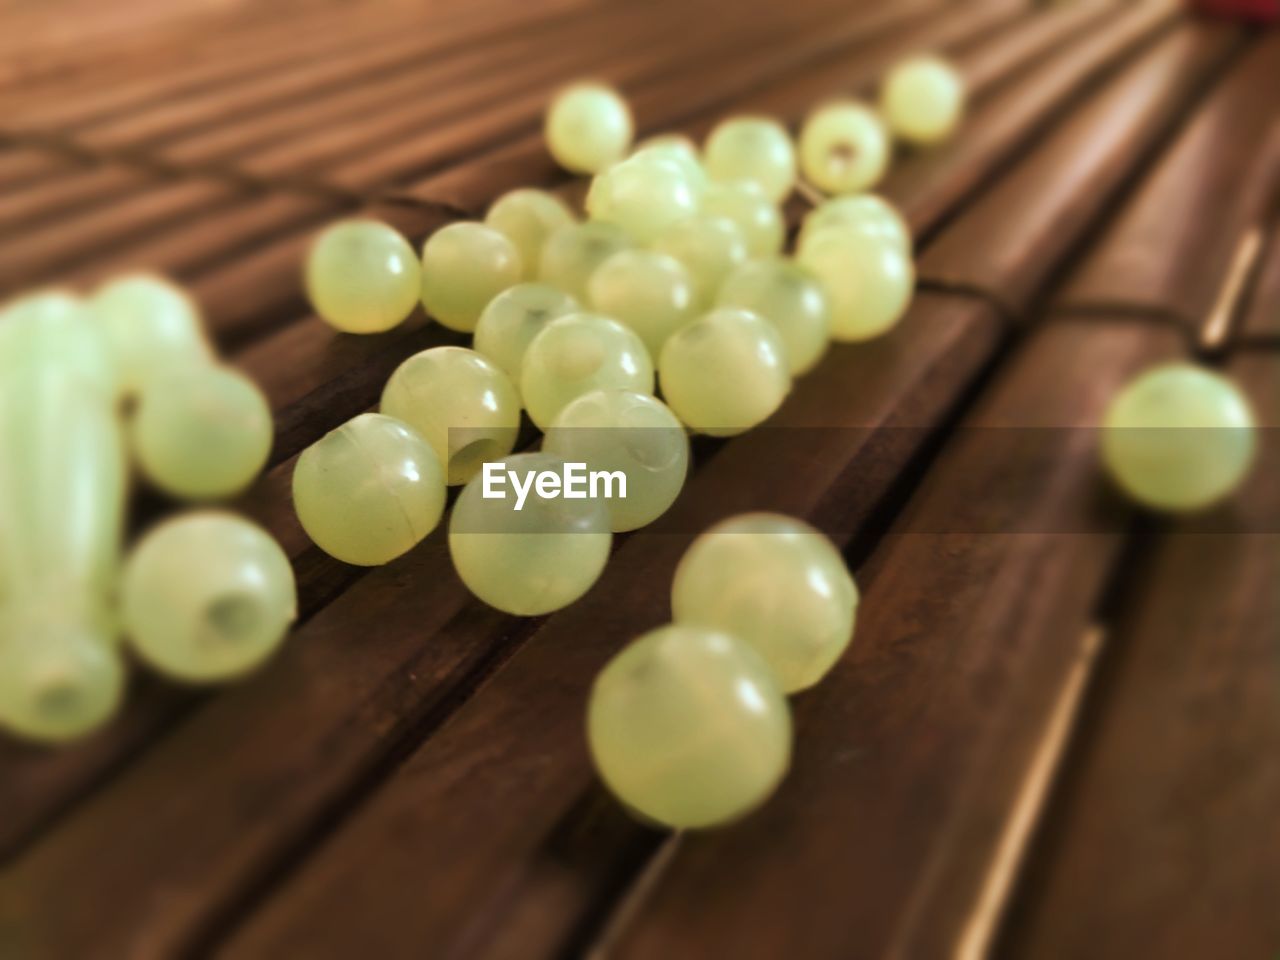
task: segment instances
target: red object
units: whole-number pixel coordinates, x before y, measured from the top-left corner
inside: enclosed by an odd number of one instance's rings
[[[1190,0],[1190,7],[1208,15],[1267,23],[1280,22],[1280,0]]]

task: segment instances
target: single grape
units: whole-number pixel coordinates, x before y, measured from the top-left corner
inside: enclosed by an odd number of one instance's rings
[[[725,823],[744,815],[764,802],[784,777],[790,762],[792,731],[789,706],[768,665],[748,644],[727,634],[684,625],[668,625],[642,635],[610,660],[592,686],[587,713],[587,735],[591,756],[604,783],[626,805],[647,818],[674,828],[702,828]]]
[[[90,304],[105,329],[120,388],[127,395],[136,395],[151,378],[194,360],[208,360],[213,356],[197,307],[181,289],[163,279],[146,275],[128,275],[108,282],[95,293]]]
[[[1144,506],[1170,511],[1192,511],[1211,506],[1231,494],[1242,483],[1256,456],[1255,418],[1246,397],[1230,379],[1189,363],[1171,363],[1147,371],[1132,381],[1112,399],[1103,418],[1102,455],[1110,475],[1125,493]]]
[[[481,223],[459,222],[439,229],[429,237],[424,245],[422,263],[422,301],[428,313],[449,329],[466,332],[473,331],[484,308],[498,294],[521,281],[523,269],[515,246],[504,234]]]
[[[826,536],[799,520],[777,514],[749,513],[724,520],[697,538],[682,558],[675,572],[672,593],[673,620],[681,624],[722,631],[749,643],[768,662],[784,691],[790,693],[813,686],[830,670],[853,637],[859,593],[840,553]]]
[[[606,501],[613,532],[637,529],[653,521],[668,509],[683,488],[689,464],[689,442],[682,424],[664,404],[652,396],[628,390],[610,389],[583,394],[563,408],[548,429],[542,449],[569,462],[584,462],[590,471],[619,471],[626,477],[626,496]]]
[[[830,309],[832,339],[843,342],[867,340],[884,333],[897,323],[910,303],[914,287],[914,267],[911,260],[896,243],[868,234],[835,227],[820,230],[809,236],[797,261],[819,279],[826,290]]]
[[[475,329],[473,344],[475,350],[489,359],[507,374],[514,385],[518,385],[523,357],[528,345],[540,330],[552,319],[580,310],[573,297],[550,285],[541,283],[522,283],[508,289],[495,297],[483,311]]]
[[[723,121],[713,129],[705,145],[705,167],[713,179],[723,182],[746,180],[755,182],[772,203],[781,203],[792,191],[796,178],[796,159],[794,146],[787,130],[774,120],[757,117],[738,117]]]
[[[511,379],[495,364],[475,351],[459,347],[447,346],[422,351],[405,360],[390,377],[381,396],[380,411],[409,425],[430,443],[442,463],[446,464],[447,484],[454,485],[465,483],[477,472],[484,461],[498,459],[512,452],[520,426],[521,403]]]
[[[555,230],[576,222],[574,215],[565,202],[555,195],[542,190],[530,188],[519,188],[502,195],[492,204],[485,218],[485,224],[504,234],[516,248],[521,262],[523,279],[536,280],[542,249],[547,239]]]
[[[173,369],[167,376],[156,376],[144,390],[130,428],[133,449],[144,475],[157,487],[174,496],[195,499],[226,497],[244,490],[264,467],[271,449],[274,423],[266,397],[250,379],[230,368],[201,363]]]
[[[630,158],[603,171],[595,176],[585,202],[587,212],[592,220],[617,224],[640,243],[648,243],[668,226],[697,212],[698,198],[678,163],[662,157],[648,154]]]
[[[490,482],[482,473],[465,486],[450,518],[449,546],[456,571],[466,586],[481,600],[502,611],[521,616],[540,616],[568,605],[588,591],[605,567],[612,540],[605,500],[598,498],[568,499],[544,493],[539,476],[548,472],[563,475],[565,461],[544,452],[510,456],[488,467],[504,479]],[[517,493],[516,485],[526,492],[522,501]],[[485,497],[486,484],[495,497]]]
[[[655,385],[652,361],[642,341],[635,332],[613,319],[586,313],[574,313],[551,321],[530,343],[522,364],[521,391],[528,414],[535,425],[544,430],[568,403],[585,393],[604,388],[617,388],[652,394]]]
[[[916,56],[898,63],[887,75],[881,90],[880,107],[887,124],[898,137],[917,144],[932,144],[944,140],[954,131],[963,114],[966,96],[964,79],[950,63],[936,56]]]
[[[26,295],[8,303],[0,313],[0,377],[12,376],[17,370],[52,369],[67,371],[96,385],[109,397],[117,391],[118,379],[111,347],[103,327],[83,300],[66,291],[50,289]]]
[[[621,159],[629,148],[633,135],[633,123],[629,106],[618,92],[607,86],[595,83],[577,83],[559,92],[548,109],[545,120],[544,133],[548,148],[555,160],[563,167],[575,173],[596,173]]]
[[[822,106],[805,120],[799,140],[800,165],[803,175],[818,189],[831,194],[845,194],[871,189],[882,177],[890,160],[891,144],[888,132],[880,118],[871,108],[855,101],[839,101]]]
[[[717,293],[727,276],[748,259],[748,249],[742,230],[734,221],[726,217],[703,214],[685,219],[665,230],[653,243],[653,249],[673,257],[684,265],[693,284],[694,308],[706,310],[714,303]]]
[[[831,226],[865,232],[897,244],[908,257],[913,254],[913,242],[908,224],[899,212],[888,202],[876,194],[865,193],[840,196],[827,200],[814,209],[804,218],[797,244],[797,250],[803,250],[809,237],[826,227]]]
[[[738,268],[723,284],[717,300],[718,306],[742,308],[755,313],[772,323],[782,337],[790,373],[794,376],[805,373],[814,366],[826,351],[830,338],[830,313],[825,292],[821,284],[803,268],[787,259],[753,260]]]
[[[697,432],[719,437],[742,433],[767,419],[783,402],[791,383],[783,341],[777,329],[757,314],[737,308],[719,308],[688,323],[669,338],[663,349],[659,364],[659,379],[664,399],[681,421]]]
[[[769,200],[753,181],[737,181],[725,183],[714,182],[709,184],[703,198],[702,212],[709,216],[723,216],[734,222],[742,232],[749,254],[754,257],[771,256],[781,252],[785,238],[785,227],[779,208]]]
[[[306,284],[309,298],[318,315],[337,330],[358,334],[380,333],[399,325],[413,312],[421,297],[421,267],[413,248],[399,232],[384,223],[368,219],[351,219],[332,224],[317,236],[310,249],[306,266]]]
[[[205,509],[178,516],[151,530],[135,547],[126,561],[122,587],[122,611],[126,634],[140,657],[155,669],[177,679],[192,682],[211,682],[233,678],[257,666],[279,646],[297,613],[296,587],[290,562],[276,541],[259,527],[231,513]]]
[[[539,275],[541,281],[566,292],[580,303],[588,303],[588,284],[591,276],[602,263],[615,253],[633,246],[633,241],[621,227],[608,222],[589,222],[560,228],[549,238],[543,249]]]
[[[687,270],[677,259],[654,251],[637,249],[618,252],[605,261],[592,275],[588,288],[592,307],[601,313],[624,323],[640,336],[651,356],[657,356],[667,337],[691,317],[693,310],[693,286]]]
[[[403,422],[385,415],[367,413],[358,416],[325,435],[299,455],[291,481],[294,506],[303,529],[321,550],[344,562],[361,566],[374,566],[387,563],[411,549],[436,527],[444,511],[446,492],[444,470],[439,457],[424,438]]]
[[[665,134],[650,138],[637,146],[632,155],[634,157],[659,157],[675,163],[681,168],[689,185],[697,197],[702,197],[708,182],[708,176],[699,154],[697,146],[688,137],[678,134]]]

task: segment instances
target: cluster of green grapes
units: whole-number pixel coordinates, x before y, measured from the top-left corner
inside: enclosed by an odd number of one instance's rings
[[[0,313],[0,649],[0,726],[29,739],[58,742],[79,736],[102,724],[120,704],[127,670],[121,635],[140,659],[170,677],[194,683],[227,679],[256,665],[281,641],[295,615],[296,595],[291,567],[277,543],[258,527],[228,512],[201,508],[151,529],[121,564],[130,459],[155,488],[185,499],[204,501],[236,494],[252,482],[269,456],[273,424],[267,403],[254,383],[216,361],[195,305],[181,290],[158,278],[136,274],[108,282],[87,299],[52,289],[17,298]]]

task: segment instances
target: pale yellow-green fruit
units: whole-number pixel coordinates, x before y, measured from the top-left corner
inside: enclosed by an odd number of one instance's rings
[[[330,225],[313,241],[306,264],[306,286],[311,303],[319,316],[336,329],[347,333],[366,334],[384,332],[402,323],[415,309],[421,297],[421,267],[412,246],[399,232],[384,223],[367,219],[351,219]]]
[[[556,161],[566,169],[576,173],[595,173],[622,159],[630,146],[634,131],[630,109],[625,100],[617,91],[605,85],[596,83],[577,83],[560,91],[549,106],[544,122],[544,135],[549,150]]]
[[[1140,504],[1166,511],[1185,512],[1209,507],[1232,494],[1244,480],[1255,458],[1257,441],[1254,415],[1245,396],[1229,378],[1189,363],[1174,363],[1151,369],[1136,378],[1113,398],[1103,419],[1102,452],[1107,470],[1121,489]]]
[[[894,206],[876,194],[862,193],[833,197],[823,202],[804,217],[797,244],[797,250],[803,250],[809,238],[825,227],[838,227],[868,233],[895,243],[909,256],[913,253],[913,241],[908,223]]]
[[[800,167],[805,178],[821,191],[831,194],[845,194],[867,190],[879,182],[888,167],[892,145],[888,131],[880,117],[870,107],[855,101],[837,101],[823,106],[810,115],[803,126],[799,140]]]
[[[714,217],[726,217],[735,223],[741,231],[750,256],[757,257],[776,255],[781,252],[785,238],[785,226],[780,210],[753,181],[711,182],[703,195],[701,209],[703,214]]]
[[[89,303],[106,332],[120,389],[125,395],[136,395],[152,377],[167,373],[177,365],[184,365],[193,360],[208,360],[213,356],[197,307],[184,291],[163,278],[147,275],[128,275],[108,282],[98,289]]]
[[[673,580],[672,609],[675,622],[725,632],[749,643],[769,664],[783,690],[789,693],[813,686],[830,670],[852,639],[859,596],[856,584],[838,550],[826,536],[800,520],[777,514],[751,512],[721,522],[698,537],[680,561]]]
[[[798,256],[798,262],[821,282],[827,294],[831,317],[831,333],[834,340],[848,342],[867,340],[883,334],[897,324],[911,302],[915,280],[913,262],[897,243],[870,234],[837,227],[828,227],[811,234]]]
[[[796,159],[794,146],[787,130],[774,120],[760,117],[735,117],[723,121],[712,130],[704,147],[705,165],[708,173],[715,180],[723,182],[746,180],[755,182],[773,204],[781,203],[790,193],[796,181]]]
[[[520,256],[523,279],[536,280],[542,249],[548,237],[557,229],[574,223],[576,219],[566,203],[557,196],[546,191],[532,188],[518,188],[503,195],[491,205],[485,218],[485,224],[504,234],[515,246]]]
[[[634,157],[660,157],[676,163],[684,173],[686,180],[697,196],[701,197],[708,183],[708,176],[699,153],[697,145],[688,137],[678,134],[665,134],[649,138],[637,146],[632,155]]]
[[[615,223],[640,243],[648,243],[670,225],[694,214],[698,208],[698,196],[679,162],[651,152],[632,157],[605,170],[595,176],[585,202],[587,212],[592,220]]]
[[[624,323],[640,336],[651,356],[657,356],[667,337],[692,316],[694,308],[693,285],[688,272],[679,261],[665,254],[649,250],[638,249],[621,251],[608,259],[593,274],[588,286],[591,305],[598,312]]]
[[[107,398],[117,392],[118,380],[113,352],[104,327],[85,301],[65,290],[47,289],[22,296],[4,305],[0,312],[0,377],[11,377],[18,371],[42,369],[66,370],[99,386]]]
[[[588,303],[588,286],[591,276],[602,263],[615,253],[633,247],[634,243],[624,230],[616,224],[604,222],[586,222],[561,228],[549,237],[543,249],[539,273],[540,280],[567,293],[580,303]]]
[[[593,314],[575,313],[551,321],[530,343],[523,360],[520,391],[530,418],[538,427],[545,430],[566,405],[583,394],[599,389],[616,388],[652,394],[654,385],[653,364],[643,342],[635,332],[613,319]]]
[[[473,331],[484,308],[497,294],[523,280],[523,269],[517,249],[507,236],[495,229],[480,223],[460,222],[441,228],[428,238],[423,248],[421,293],[424,306],[428,313],[449,329],[466,332]]]
[[[553,494],[547,476],[563,476],[566,462],[545,452],[514,455],[487,467],[500,481],[482,473],[464,487],[450,518],[449,545],[455,569],[466,586],[481,600],[502,611],[519,616],[539,616],[567,606],[591,589],[605,567],[612,540],[605,501],[600,498],[569,499]]]
[[[491,301],[482,313],[474,332],[473,346],[476,351],[486,357],[503,370],[517,387],[524,353],[536,334],[552,319],[579,311],[579,305],[574,298],[553,286],[542,283],[522,283],[505,290]]]
[[[477,472],[484,461],[500,459],[512,451],[520,426],[521,403],[511,379],[495,364],[473,350],[448,345],[423,351],[405,360],[390,377],[381,396],[381,412],[410,425],[430,444],[446,467],[448,485],[464,484]]]
[[[611,659],[593,684],[587,710],[587,737],[591,755],[602,780],[621,802],[646,818],[674,828],[702,828],[727,823],[755,809],[769,797],[785,775],[790,763],[792,732],[789,706],[769,667],[747,643],[727,634],[684,625],[666,625],[640,637]]]
[[[764,421],[779,407],[789,391],[791,382],[783,340],[774,326],[755,313],[737,308],[718,308],[686,324],[666,341],[659,363],[659,380],[663,398],[682,422],[695,431],[714,436],[728,436],[744,432]]]
[[[585,393],[566,406],[551,424],[543,443],[543,450],[570,462],[584,463],[589,471],[617,472],[625,476],[625,497],[615,497],[606,501],[614,533],[643,527],[663,514],[676,499],[685,482],[689,461],[689,440],[682,424],[662,402],[651,396],[627,390],[613,389]]]
[[[946,139],[954,132],[963,114],[966,98],[964,78],[950,63],[937,56],[916,56],[898,63],[888,74],[881,89],[880,104],[881,112],[890,129],[900,138],[921,145],[933,144]]]
[[[728,275],[748,259],[748,248],[741,228],[728,217],[702,214],[681,221],[664,231],[653,243],[653,250],[672,256],[685,266],[693,286],[695,308],[706,309],[712,305],[721,286]]]
[[[792,261],[775,258],[751,261],[738,268],[724,283],[717,299],[717,305],[742,308],[758,314],[773,324],[780,334],[784,344],[790,373],[794,376],[807,372],[819,361],[827,349],[830,338],[830,314],[825,291],[817,279]]]

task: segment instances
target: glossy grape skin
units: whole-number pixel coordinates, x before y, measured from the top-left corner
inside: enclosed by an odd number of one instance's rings
[[[673,618],[677,623],[723,631],[751,644],[768,663],[784,692],[791,693],[813,686],[830,670],[853,638],[859,593],[841,554],[826,536],[799,520],[778,514],[748,513],[725,520],[699,536],[684,555],[675,572],[672,591]]]
[[[794,146],[787,130],[774,120],[758,117],[736,117],[723,121],[712,130],[705,145],[704,152],[706,169],[713,179],[723,182],[747,180],[755,182],[773,204],[781,203],[792,191],[796,178],[796,159]]]
[[[664,231],[653,243],[653,250],[673,257],[685,266],[693,286],[694,308],[705,309],[711,306],[721,285],[731,272],[748,259],[747,245],[741,229],[734,221],[726,217],[703,214],[683,220]]]
[[[586,210],[593,221],[615,223],[640,243],[648,243],[670,225],[695,213],[698,208],[698,197],[679,164],[667,158],[650,153],[630,158],[603,171],[594,178],[586,200]]]
[[[663,403],[650,395],[615,389],[586,393],[564,407],[548,429],[542,449],[567,461],[585,463],[590,471],[620,471],[626,475],[626,497],[606,500],[613,532],[633,530],[651,523],[671,506],[685,483],[689,461],[689,440],[681,423]]]
[[[450,518],[449,545],[455,569],[466,586],[481,600],[502,611],[519,616],[538,616],[565,607],[587,592],[605,567],[612,541],[604,499],[544,498],[533,483],[520,510],[515,509],[516,499],[509,481],[499,488],[501,498],[483,498],[484,476],[478,476],[464,487]],[[563,472],[564,461],[545,452],[513,455],[499,462],[502,469],[516,472],[522,484],[541,471]]]
[[[778,207],[769,200],[755,183],[750,181],[736,181],[727,183],[714,182],[708,185],[702,201],[702,212],[709,216],[723,216],[733,221],[741,231],[750,256],[759,257],[777,255],[782,249],[785,238],[785,225]]]
[[[422,300],[427,313],[450,329],[465,332],[473,331],[484,308],[496,295],[522,281],[523,269],[516,247],[503,233],[481,223],[461,222],[443,227],[431,235],[424,245],[422,261]]]
[[[542,249],[548,237],[558,229],[576,223],[576,218],[566,203],[557,196],[542,190],[520,187],[501,196],[491,205],[485,218],[486,225],[504,234],[514,245],[520,257],[523,279],[529,281],[537,278]]]
[[[448,485],[464,484],[478,471],[483,461],[500,459],[510,453],[515,444],[520,426],[521,401],[509,377],[495,364],[477,352],[460,347],[447,346],[425,350],[405,360],[388,379],[381,397],[380,411],[409,425],[431,444],[441,462],[445,464]]]
[[[638,145],[632,155],[634,157],[659,157],[676,163],[685,175],[685,179],[699,199],[704,193],[709,179],[696,145],[687,137],[677,134],[666,134],[651,138]]]
[[[164,279],[147,275],[127,275],[106,283],[95,292],[89,304],[106,332],[120,388],[125,395],[136,395],[152,377],[167,373],[177,365],[211,359],[212,353],[197,307],[183,291]]]
[[[899,321],[911,301],[915,280],[913,262],[895,243],[861,232],[829,227],[811,234],[797,259],[799,263],[817,277],[826,290],[831,314],[831,333],[834,340],[844,342],[867,340],[883,334]]]
[[[229,512],[203,510],[181,515],[154,528],[134,548],[126,561],[122,586],[122,609],[125,631],[134,650],[152,667],[175,679],[195,683],[215,682],[239,676],[257,666],[279,647],[297,613],[296,583],[289,561],[277,542],[259,527]]]
[[[868,233],[896,244],[909,257],[913,252],[913,241],[909,226],[895,207],[876,194],[862,193],[835,197],[827,200],[814,209],[804,218],[797,244],[797,250],[803,250],[809,238],[825,227],[839,227]]]
[[[587,709],[587,737],[592,759],[604,783],[625,805],[645,817],[672,828],[702,828],[727,823],[763,804],[784,777],[790,762],[792,730],[789,706],[768,665],[745,642],[723,633],[673,623],[644,634],[612,658],[594,681]]]
[[[553,319],[579,310],[579,305],[573,297],[546,283],[522,283],[505,290],[491,301],[482,313],[474,332],[473,348],[497,365],[518,386],[523,357],[528,345],[542,328]]]
[[[567,293],[582,305],[588,302],[588,285],[591,276],[602,263],[615,253],[633,247],[635,243],[620,226],[606,222],[587,222],[562,228],[554,233],[544,245],[539,273],[540,280]]]
[[[821,284],[803,268],[787,259],[753,260],[738,268],[724,283],[717,299],[718,306],[742,308],[754,312],[773,324],[780,334],[785,348],[789,371],[794,377],[812,369],[825,353],[830,339],[830,313],[825,292]]]
[[[893,133],[904,140],[923,145],[934,144],[946,139],[954,132],[963,114],[966,96],[964,79],[952,65],[937,56],[918,56],[903,61],[894,66],[885,79],[881,92],[880,104],[882,115]]]
[[[803,126],[799,140],[799,153],[801,170],[806,179],[823,192],[831,194],[848,194],[869,189],[879,182],[887,169],[891,153],[891,141],[886,127],[875,111],[863,104],[853,101],[840,101],[825,105],[810,115]]]
[[[564,168],[575,173],[595,173],[622,159],[630,146],[635,130],[629,106],[618,92],[607,86],[595,83],[577,83],[561,91],[550,104],[545,118],[544,133],[548,148],[555,160]]]
[[[1173,363],[1150,369],[1126,385],[1111,401],[1103,418],[1102,458],[1114,482],[1130,497],[1144,506],[1172,512],[1188,512],[1210,507],[1235,491],[1245,479],[1256,456],[1256,421],[1246,397],[1230,379],[1190,363]]]
[[[113,353],[104,328],[86,302],[71,293],[57,289],[46,289],[17,298],[0,309],[0,376],[10,375],[13,370],[55,367],[69,369],[101,386],[105,396],[113,396],[119,385]]]
[[[259,388],[249,379],[233,369],[209,364],[190,364],[163,377],[156,377],[143,393],[130,426],[132,447],[144,476],[158,488],[174,496],[195,499],[227,497],[244,490],[261,471],[269,456],[273,437],[273,423],[269,404]]]
[[[446,494],[444,467],[430,444],[405,423],[388,416],[368,413],[357,416],[324,436],[300,454],[292,478],[292,496],[299,521],[309,537],[322,550],[341,561],[362,567],[388,563],[416,545],[438,525],[444,510]]]
[[[400,233],[386,224],[371,219],[351,219],[332,224],[315,238],[309,252],[305,271],[308,296],[317,314],[337,330],[357,334],[373,334],[391,329],[403,322],[415,309],[421,297],[421,266],[414,249]]]
[[[691,317],[694,309],[692,280],[684,266],[672,257],[654,251],[639,249],[620,251],[608,259],[595,271],[588,285],[591,306],[600,313],[622,322],[640,336],[651,356],[657,356],[667,337]]]
[[[764,421],[779,407],[789,391],[791,383],[783,341],[777,329],[757,314],[737,308],[718,308],[688,323],[668,339],[659,361],[659,380],[665,401],[682,422],[696,432],[718,437],[740,434]]]
[[[575,313],[553,320],[531,342],[523,360],[520,391],[530,418],[541,429],[545,429],[568,403],[585,393],[598,389],[617,388],[652,394],[654,386],[654,371],[651,358],[639,336],[623,324],[609,318],[587,313]]]

